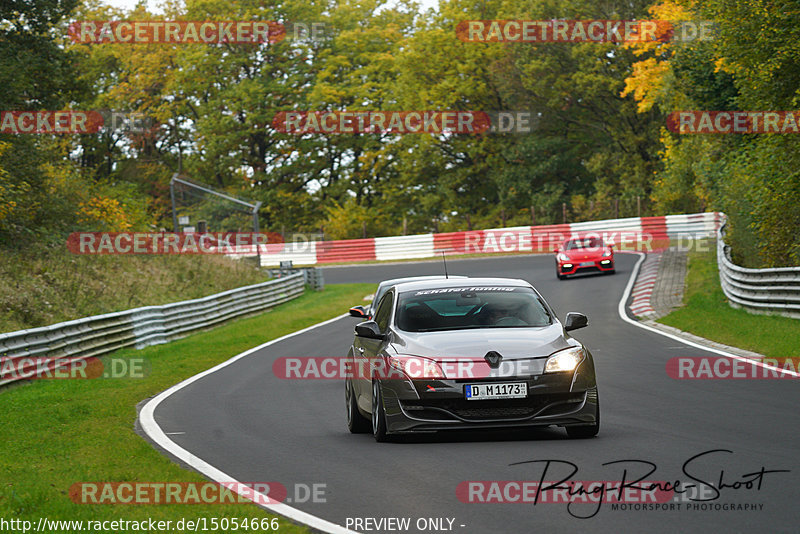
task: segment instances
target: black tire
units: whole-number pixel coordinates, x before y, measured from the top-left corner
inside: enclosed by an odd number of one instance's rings
[[[370,420],[362,415],[358,408],[355,395],[354,394],[351,380],[347,379],[345,382],[345,397],[347,420],[347,424],[348,428],[351,433],[368,433],[371,429],[371,425]]]
[[[566,278],[566,276],[564,275],[562,275],[557,272],[557,278],[560,280],[565,280]]]
[[[385,413],[382,394],[378,380],[373,380],[372,385],[372,418],[371,423],[374,438],[378,442],[384,442],[388,441]]]
[[[568,437],[572,439],[586,439],[594,437],[598,434],[600,426],[600,414],[599,401],[598,399],[597,407],[596,420],[595,424],[591,425],[569,426],[565,427]]]
[[[612,275],[616,273],[615,269],[613,269],[609,271],[605,271],[605,274],[610,275]]]

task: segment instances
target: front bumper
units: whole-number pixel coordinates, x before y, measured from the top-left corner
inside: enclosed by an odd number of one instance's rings
[[[606,272],[614,270],[614,261],[613,256],[609,258],[602,258],[598,260],[567,262],[557,262],[557,270],[560,275],[569,275],[576,274],[580,272],[586,272],[595,271]]]
[[[598,416],[598,398],[593,365],[584,361],[574,373],[561,373],[522,377],[511,377],[471,380],[390,380],[381,382],[388,433],[428,432],[446,430],[549,426],[585,425],[595,423]],[[527,382],[528,395],[523,399],[466,400],[464,390],[465,385],[486,382]]]

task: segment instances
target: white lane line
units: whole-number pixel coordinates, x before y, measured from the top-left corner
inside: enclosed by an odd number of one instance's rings
[[[618,304],[618,313],[621,319],[636,326],[695,348],[714,353],[737,360],[743,361],[756,366],[800,378],[800,373],[786,370],[743,357],[712,347],[707,346],[687,340],[675,335],[660,330],[632,319],[627,314],[625,308],[633,286],[642,263],[646,257],[645,253],[637,252],[620,251],[619,253],[638,254],[640,257],[633,269],[622,297]]]
[[[173,394],[196,381],[229,365],[261,349],[284,340],[328,324],[348,316],[346,313],[334,318],[286,335],[248,350],[212,368],[193,376],[166,390],[147,402],[138,414],[141,427],[150,438],[164,449],[210,479],[219,483],[225,483],[235,491],[246,498],[269,502],[268,496],[244,488],[244,483],[238,481],[170,440],[155,420],[154,413],[159,404]],[[258,505],[275,513],[323,532],[334,534],[357,534],[356,532],[313,515],[281,503]]]

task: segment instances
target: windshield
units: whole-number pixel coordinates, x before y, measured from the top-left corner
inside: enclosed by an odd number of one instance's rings
[[[552,324],[552,319],[544,304],[531,288],[519,287],[467,287],[463,288],[447,288],[405,292],[401,294],[397,304],[396,325],[399,329],[410,332],[423,332],[480,328],[543,327]]]
[[[578,238],[569,240],[565,248],[568,250],[580,249],[599,248],[605,247],[602,239],[597,237],[587,237],[585,238]]]

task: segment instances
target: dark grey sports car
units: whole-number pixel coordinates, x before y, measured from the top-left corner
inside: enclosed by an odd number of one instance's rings
[[[590,351],[566,332],[588,325],[587,317],[578,313],[568,313],[563,326],[539,293],[526,281],[498,278],[428,280],[397,284],[387,291],[376,305],[373,319],[359,324],[348,357],[349,372],[345,388],[348,427],[352,433],[372,431],[377,441],[384,441],[393,435],[414,432],[431,432],[454,429],[478,429],[531,426],[563,426],[571,438],[589,438],[599,432],[599,404],[594,365]]]

